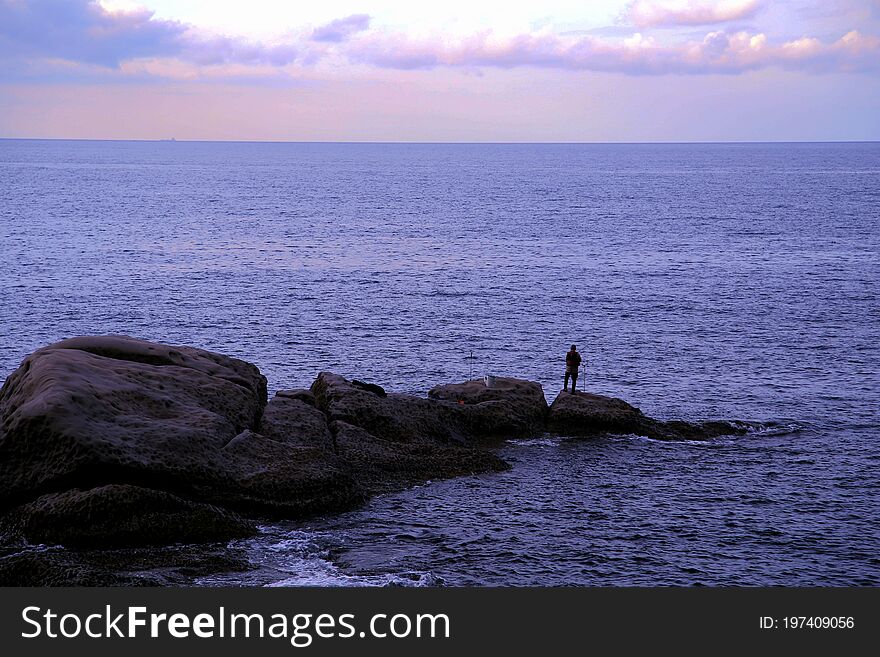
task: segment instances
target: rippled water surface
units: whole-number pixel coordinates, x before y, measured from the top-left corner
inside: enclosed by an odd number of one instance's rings
[[[304,523],[268,525],[261,536],[244,544],[258,568],[203,583],[348,584],[880,584],[880,443],[880,252],[880,144],[672,145],[334,145],[0,141],[0,371],[9,374],[29,351],[64,336],[112,332],[213,349],[258,363],[273,389],[307,385],[322,368],[378,382],[393,390],[420,393],[435,384],[490,372],[542,381],[550,401],[561,386],[561,359],[569,343],[578,342],[587,359],[589,390],[624,397],[656,417],[739,418],[765,423],[766,430],[701,444],[665,444],[621,435],[585,442],[548,437],[509,443],[501,453],[515,465],[509,472],[440,482],[377,498],[359,511]]]

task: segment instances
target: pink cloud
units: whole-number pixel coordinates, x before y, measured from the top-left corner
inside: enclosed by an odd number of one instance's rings
[[[483,68],[537,68],[613,72],[631,75],[698,74],[734,74],[773,67],[816,72],[880,72],[880,38],[852,30],[834,42],[806,36],[785,42],[774,41],[762,32],[716,30],[691,41],[669,42],[636,33],[624,39],[603,38],[592,34],[560,34],[548,29],[505,36],[486,29],[461,38],[439,33],[425,38],[370,27],[370,18],[364,13],[341,18],[316,29],[289,36],[284,43],[268,44],[231,37],[206,35],[189,25],[156,19],[148,10],[109,12],[92,0],[0,0],[0,79],[97,77],[102,75],[188,79],[229,77],[261,79],[295,77],[305,68],[319,65],[322,72],[344,73],[347,62],[394,70],[446,68],[471,72]],[[643,11],[642,20],[659,20],[661,7],[667,19],[702,21],[745,15],[759,4],[743,0],[709,3],[636,0],[629,9]]]
[[[851,31],[835,42],[827,43],[809,37],[773,45],[764,33],[714,31],[709,33],[701,40],[674,45],[663,45],[638,33],[621,41],[612,41],[590,36],[562,36],[546,31],[501,37],[488,30],[453,42],[443,38],[413,39],[405,35],[378,32],[366,35],[352,42],[342,51],[352,60],[390,69],[428,69],[438,67],[481,67],[512,68],[521,66],[614,72],[637,75],[656,74],[730,74],[776,66],[813,71],[877,71],[880,67],[880,38]]]

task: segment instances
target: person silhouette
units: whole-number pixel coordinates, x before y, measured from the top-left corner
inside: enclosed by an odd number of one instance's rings
[[[575,392],[579,368],[582,360],[580,355],[577,351],[576,345],[572,343],[570,351],[566,353],[565,361],[566,365],[564,381],[564,391],[568,392],[568,383],[570,377],[572,381],[572,388],[571,393]]]

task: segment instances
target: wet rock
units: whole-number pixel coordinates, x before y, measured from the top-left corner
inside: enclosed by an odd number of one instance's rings
[[[245,573],[256,568],[249,560],[245,549],[225,543],[212,543],[102,549],[69,549],[60,547],[26,546],[0,552],[0,586],[191,586],[203,578],[232,572]]]
[[[191,502],[165,492],[127,485],[109,485],[83,491],[78,489],[45,495],[14,510],[5,521],[14,526],[28,542],[36,544],[61,544],[67,546],[111,546],[206,542],[249,536],[257,533],[254,524],[229,511],[207,504]]]
[[[741,435],[751,430],[755,425],[744,422],[711,421],[689,422],[676,420],[672,421],[654,421],[655,434],[645,434],[649,437],[667,440],[708,440],[722,436]]]

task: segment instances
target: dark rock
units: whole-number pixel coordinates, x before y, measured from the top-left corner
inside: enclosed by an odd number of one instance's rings
[[[101,549],[70,549],[58,547],[25,547],[0,553],[0,586],[192,586],[200,578],[221,575],[228,576],[230,572],[243,573],[238,577],[248,577],[248,572],[256,568],[250,563],[245,548],[231,546],[225,543],[218,543]],[[264,579],[255,581],[256,585],[268,583]]]
[[[83,491],[77,489],[45,495],[14,510],[5,521],[14,525],[29,543],[60,544],[67,546],[98,546],[143,545],[185,542],[203,542],[250,536],[256,533],[255,525],[234,513],[214,506],[188,501],[165,492],[126,485],[110,485]]]
[[[254,434],[266,405],[265,380],[254,365],[197,349],[154,344],[125,337],[111,336],[67,340],[42,349],[29,356],[0,390],[0,482],[6,507],[49,493],[76,488],[84,490],[118,482],[171,493],[182,498],[244,510],[292,516],[338,508],[344,499],[350,506],[363,498],[350,478],[339,469],[337,459],[329,449],[303,449],[299,442],[327,442],[321,412],[296,399],[278,399],[264,424],[274,439]],[[304,422],[299,430],[291,429],[297,416]]]
[[[429,480],[504,470],[510,466],[488,450],[454,445],[443,445],[421,440],[394,441],[375,436],[364,429],[340,420],[332,423],[339,455],[349,466],[354,477],[369,494],[376,494],[396,490]]]
[[[75,553],[59,550],[29,550],[13,553],[0,557],[0,585],[20,587],[79,587],[122,586],[126,587],[158,585],[163,582],[146,577],[140,577],[118,573],[83,561]]]
[[[433,387],[428,393],[429,398],[459,404],[472,433],[485,436],[498,436],[506,438],[531,435],[544,431],[548,408],[541,385],[532,381],[503,377],[495,377],[493,386],[488,388],[482,380],[474,380],[458,384],[450,384]]]
[[[220,574],[245,573],[255,570],[259,567],[249,561],[247,547],[222,542],[203,544],[180,544],[152,547],[135,547],[118,549],[79,551],[76,556],[80,559],[99,568],[141,581],[143,585],[180,586],[192,586],[196,579]]]
[[[272,440],[293,445],[322,447],[330,451],[333,451],[333,441],[325,415],[315,407],[314,395],[309,392],[307,397],[300,391],[279,391],[266,407],[264,411],[258,427],[259,433]]]
[[[265,380],[254,365],[201,350],[148,343],[124,337],[112,336],[66,340],[31,353],[0,389],[0,482],[8,502],[31,498],[43,492],[73,487],[90,487],[113,481],[163,483],[153,488],[186,490],[195,482],[218,480],[216,456],[221,448],[244,429],[254,426],[265,404]]]
[[[363,493],[348,472],[345,464],[333,453],[322,447],[297,445],[275,441],[254,432],[245,431],[222,449],[230,476],[227,489],[220,492],[214,485],[198,492],[203,497],[236,508],[257,510],[278,517],[296,517],[351,508],[364,500]]]
[[[548,419],[548,431],[563,435],[590,435],[608,432],[615,433],[640,433],[648,420],[639,409],[619,399],[581,392],[571,393],[561,391],[550,407]]]
[[[337,454],[364,489],[370,493],[390,490],[430,479],[506,469],[508,464],[481,446],[471,429],[472,420],[458,404],[391,393],[384,398],[355,386],[341,376],[324,372],[319,375],[312,387],[318,406],[329,419]]]
[[[751,423],[739,422],[715,421],[689,422],[681,421],[655,421],[654,426],[655,430],[654,435],[648,435],[657,439],[674,440],[707,440],[721,436],[740,435],[747,433],[752,427]]]
[[[746,423],[733,423],[718,421],[692,423],[681,421],[664,422],[646,416],[637,408],[619,399],[581,392],[571,393],[561,391],[549,409],[548,430],[561,435],[572,436],[590,436],[604,433],[633,434],[659,440],[705,440],[723,435],[743,434],[747,431]]]
[[[291,389],[289,390],[281,390],[276,393],[275,398],[284,398],[297,399],[311,406],[316,407],[316,400],[314,394],[308,389]]]
[[[547,408],[541,386],[536,383],[514,379],[498,378],[496,387],[488,389],[479,381],[435,387],[430,391],[428,399],[395,393],[380,397],[354,385],[343,377],[323,371],[312,385],[318,406],[332,422],[338,420],[363,428],[374,435],[391,441],[430,440],[445,444],[479,445],[491,440],[530,435],[543,431]]]
[[[322,371],[317,377],[311,388],[316,398],[317,404],[331,422],[341,421],[363,429],[377,437],[394,442],[419,441],[435,441],[439,443],[466,443],[470,437],[467,432],[462,413],[452,405],[413,396],[393,393],[383,397],[354,386],[342,376]]]
[[[376,395],[383,398],[387,396],[385,389],[378,385],[361,381],[356,379],[355,379],[350,382],[354,387],[371,392]]]

